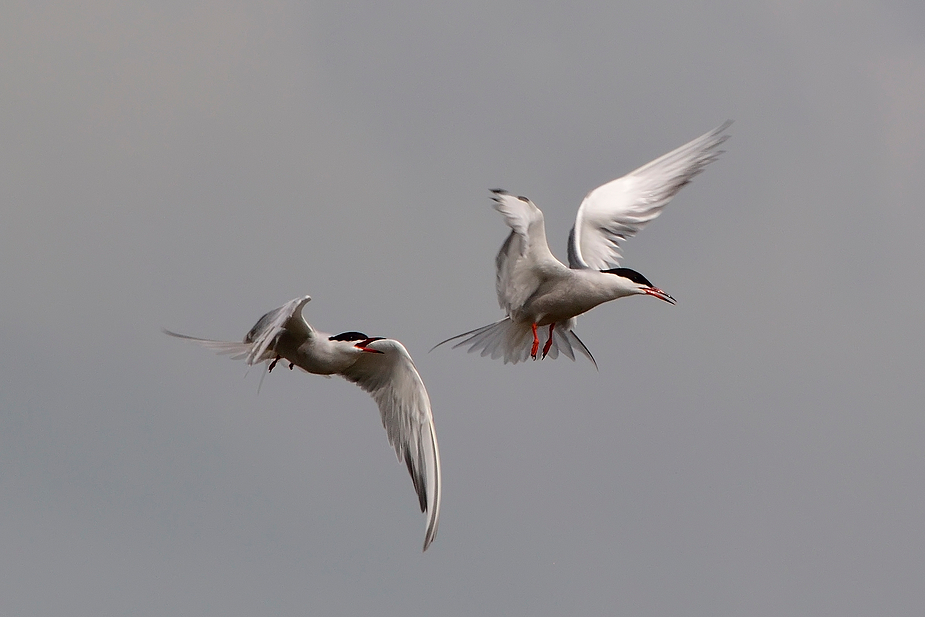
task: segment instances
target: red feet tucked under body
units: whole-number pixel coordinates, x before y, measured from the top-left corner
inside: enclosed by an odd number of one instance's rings
[[[539,341],[537,331],[537,325],[532,323],[533,341],[531,352],[531,357],[536,361],[539,347]],[[547,342],[544,345],[542,354],[542,358],[545,358],[552,346],[555,323],[549,325],[549,334]]]
[[[553,341],[553,335],[555,323],[549,325],[549,334],[548,339],[543,348],[542,358],[545,358],[549,351],[552,345]]]

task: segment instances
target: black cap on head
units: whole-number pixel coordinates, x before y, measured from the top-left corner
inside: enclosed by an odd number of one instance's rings
[[[603,270],[601,272],[614,274],[628,279],[635,283],[649,287],[654,287],[649,280],[640,273],[634,270],[627,268],[613,268],[615,269]]]
[[[363,341],[369,339],[367,335],[363,333],[354,331],[350,331],[334,335],[329,337],[329,340],[336,341]]]

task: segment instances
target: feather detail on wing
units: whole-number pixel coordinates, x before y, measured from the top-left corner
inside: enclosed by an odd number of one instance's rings
[[[270,353],[280,335],[287,330],[300,337],[309,338],[314,331],[301,315],[303,306],[311,300],[310,296],[305,296],[291,300],[282,306],[263,315],[244,338],[244,343],[252,343],[252,349],[247,358],[247,364],[252,365],[258,363],[274,355]]]
[[[402,344],[392,339],[379,339],[369,343],[366,348],[381,352],[362,354],[351,367],[343,372],[343,376],[370,394],[379,407],[383,425],[399,460],[405,463],[411,476],[422,512],[429,513],[424,546],[425,551],[435,538],[438,526],[441,495],[441,477],[439,453],[429,398],[422,380],[409,354]]]
[[[542,211],[526,197],[518,197],[497,188],[493,192],[494,206],[504,217],[506,223],[512,230],[496,256],[496,288],[499,304],[508,314],[520,307],[535,290],[540,281],[536,268],[546,263],[559,263],[548,248]]]
[[[229,342],[198,338],[173,332],[165,329],[162,331],[171,336],[195,342],[222,355],[231,355],[232,359],[245,359],[248,366],[276,358],[274,347],[281,334],[287,330],[306,337],[311,335],[314,331],[301,315],[301,310],[311,298],[306,296],[292,300],[262,316],[245,337],[243,342]]]
[[[603,270],[618,267],[621,258],[620,243],[635,234],[661,213],[663,207],[687,184],[722,153],[718,148],[729,136],[722,134],[732,122],[728,122],[620,178],[592,190],[584,199],[578,211],[575,224],[570,234],[568,252],[570,267]]]

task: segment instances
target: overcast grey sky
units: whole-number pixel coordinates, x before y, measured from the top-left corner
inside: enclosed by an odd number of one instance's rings
[[[542,3],[508,2],[37,2],[9,1],[0,17],[0,158],[0,601],[5,615],[838,615],[914,615],[925,606],[925,457],[923,283],[925,208],[925,6],[918,2]],[[498,318],[492,260],[507,231],[487,192],[497,186],[531,197],[545,212],[551,249],[560,257],[583,194],[730,119],[734,119],[726,154],[680,193],[655,223],[626,245],[624,262],[676,297],[678,306],[637,297],[602,306],[579,320],[578,331],[601,367],[563,359],[508,366],[432,344]],[[420,554],[424,526],[408,476],[391,451],[370,398],[345,381],[281,371],[258,388],[259,372],[161,335],[161,327],[213,338],[239,339],[264,312],[307,292],[306,318],[324,331],[357,330],[401,339],[413,355],[433,399],[446,487],[439,536],[427,554]]]

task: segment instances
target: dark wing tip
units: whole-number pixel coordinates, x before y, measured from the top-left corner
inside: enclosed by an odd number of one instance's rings
[[[516,196],[508,191],[503,189],[491,189],[491,193],[492,193],[496,196],[492,198],[496,201],[500,201],[499,196],[513,197],[526,203],[530,203],[529,197],[521,196]]]
[[[420,508],[422,513],[426,511],[427,507],[427,497],[425,489],[426,484],[424,478],[420,474],[416,473],[412,457],[410,452],[407,448],[404,453],[404,461],[412,479],[414,487],[418,497]]]

